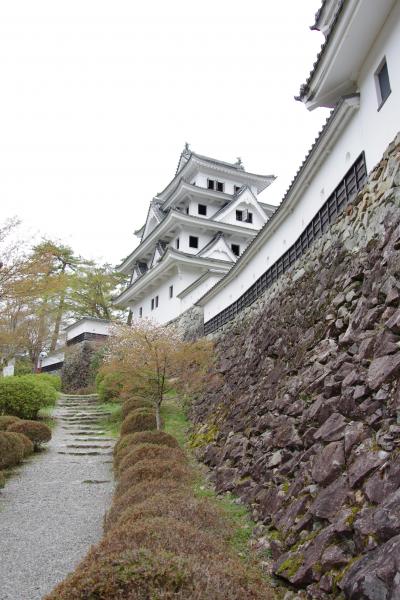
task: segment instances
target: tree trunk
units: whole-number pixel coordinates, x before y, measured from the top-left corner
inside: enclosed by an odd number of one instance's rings
[[[65,298],[65,292],[62,292],[61,294],[56,317],[50,348],[50,352],[54,352],[56,348],[58,338],[63,314],[64,310]]]
[[[156,422],[157,430],[159,430],[159,432],[162,428],[161,416],[160,411],[160,403],[157,402],[156,405]]]

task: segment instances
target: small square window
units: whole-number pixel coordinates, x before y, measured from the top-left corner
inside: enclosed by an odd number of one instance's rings
[[[198,204],[198,214],[201,215],[206,216],[207,214],[207,206],[202,204]]]
[[[387,99],[391,93],[391,89],[388,70],[386,59],[384,59],[377,71],[375,77],[378,99],[378,111]]]
[[[241,210],[236,210],[236,220],[238,221],[242,221],[243,219],[243,211]]]
[[[159,303],[159,299],[158,294],[155,298],[155,307],[158,308]]]
[[[139,317],[142,318],[143,314],[143,309],[141,306],[139,309]]]
[[[253,214],[254,213],[248,212],[246,220],[247,223],[253,223]]]
[[[207,181],[207,188],[211,190],[214,190],[215,188],[215,180],[209,179]]]
[[[242,186],[236,185],[234,185],[234,193],[236,194],[240,191],[241,187]]]
[[[180,240],[181,239],[177,238],[175,243],[176,247],[176,249],[180,250],[179,249],[180,245]]]
[[[172,298],[173,296],[173,285],[169,286],[169,297]]]
[[[231,247],[232,251],[235,256],[239,256],[240,254],[240,246],[237,244],[232,244]]]
[[[198,237],[196,236],[189,236],[189,247],[194,248],[198,248]]]
[[[186,207],[186,214],[189,214],[189,207],[190,206]]]
[[[217,183],[217,191],[222,192],[224,192],[224,183],[219,181],[215,182]]]
[[[155,300],[153,297],[151,300],[151,310],[154,310],[155,304]]]

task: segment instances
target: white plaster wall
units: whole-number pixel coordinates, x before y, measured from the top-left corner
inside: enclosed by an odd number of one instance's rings
[[[99,334],[108,335],[111,325],[110,323],[98,321],[85,320],[78,323],[74,326],[69,329],[66,333],[66,339],[69,340],[76,337],[82,333],[86,333],[87,332]]]
[[[222,278],[223,274],[210,274],[208,278],[197,287],[189,294],[182,299],[181,304],[181,313],[188,309],[201,297]]]
[[[64,361],[64,352],[59,352],[51,354],[46,357],[45,357],[40,361],[42,369],[44,367]]]
[[[163,324],[180,315],[184,310],[181,305],[181,301],[176,295],[183,290],[196,280],[202,274],[201,270],[185,269],[180,269],[179,273],[175,268],[169,276],[161,283],[157,285],[147,295],[130,306],[135,318],[139,318],[140,307],[143,307],[143,318],[148,318],[158,323]],[[151,311],[151,299],[158,295],[159,297],[159,306]],[[169,298],[169,288],[173,284],[173,297]]]
[[[359,87],[361,95],[360,109],[356,112],[307,187],[299,198],[293,210],[272,234],[268,238],[251,262],[235,274],[235,278],[222,289],[204,306],[204,317],[206,322],[232,303],[293,244],[362,151],[365,151],[368,172],[372,169],[379,160],[388,145],[400,129],[400,4],[398,1],[367,56],[360,74]],[[379,112],[374,75],[384,55],[386,56],[392,92]]]

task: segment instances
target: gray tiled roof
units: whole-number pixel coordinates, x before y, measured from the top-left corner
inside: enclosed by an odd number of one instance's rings
[[[294,97],[296,100],[301,101],[306,97],[309,91],[309,86],[322,59],[326,52],[330,42],[333,33],[337,24],[342,13],[343,8],[347,0],[338,0],[338,3],[336,11],[331,27],[321,48],[317,56],[310,73],[305,82],[300,88],[299,95]],[[323,8],[327,1],[328,0],[324,0],[324,1],[318,12],[317,11],[316,19],[320,16],[320,12]]]

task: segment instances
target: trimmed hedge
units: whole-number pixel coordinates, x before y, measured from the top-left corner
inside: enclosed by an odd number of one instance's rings
[[[19,434],[7,431],[5,432],[1,431],[0,434],[0,470],[12,467],[20,463],[23,459],[25,451],[25,445]]]
[[[44,443],[50,441],[52,435],[51,430],[48,426],[42,423],[36,421],[26,420],[21,420],[9,426],[8,431],[24,434],[26,436],[31,440],[34,445],[35,449],[37,449]]]
[[[141,398],[137,397],[133,397],[124,401],[122,405],[122,415],[124,419],[134,410],[143,408],[150,409],[152,408],[152,404],[150,401],[146,401]]]
[[[6,415],[2,415],[4,416],[0,416],[0,431],[6,431],[9,426],[14,423],[20,420],[19,417],[12,416]]]
[[[131,412],[124,420],[121,427],[121,435],[123,436],[127,434],[132,433],[149,430],[156,430],[156,420],[155,413],[148,410],[148,409],[143,408],[141,409],[137,409]]]
[[[177,462],[182,462],[183,464],[187,462],[184,452],[179,448],[168,448],[161,445],[144,443],[146,444],[140,444],[134,445],[131,449],[129,446],[129,451],[125,453],[119,464],[117,471],[117,474],[124,471],[138,462],[144,460],[164,459],[173,460]]]
[[[44,407],[54,405],[57,398],[57,392],[52,386],[34,375],[27,375],[23,376],[6,377],[0,379],[0,413],[4,415],[11,415],[27,419],[31,419],[36,417],[39,410]]]
[[[155,459],[149,460],[145,459],[138,462],[124,471],[120,476],[116,491],[117,495],[125,492],[132,486],[139,484],[144,481],[158,480],[163,479],[174,480],[181,483],[189,483],[193,478],[192,472],[187,465],[183,464],[181,460]]]
[[[24,447],[24,458],[31,455],[34,451],[34,445],[27,435],[20,433],[17,432],[17,434],[23,443]]]

